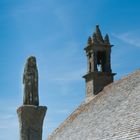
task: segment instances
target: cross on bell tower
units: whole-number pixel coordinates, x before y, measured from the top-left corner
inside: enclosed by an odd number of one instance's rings
[[[100,30],[98,25],[96,25],[96,31],[94,32],[92,37],[89,37],[87,45],[85,49],[84,49],[86,52],[88,63],[88,69],[87,74],[82,78],[85,78],[86,84],[86,100],[94,95],[98,94],[105,86],[113,82],[115,73],[112,73],[111,66],[111,47],[114,46],[110,44],[109,37],[107,33],[104,38],[103,40],[103,38]]]

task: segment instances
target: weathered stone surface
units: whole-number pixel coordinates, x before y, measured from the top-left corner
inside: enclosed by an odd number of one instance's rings
[[[125,77],[120,80],[113,83],[105,87],[102,92],[92,97],[90,101],[82,104],[55,130],[48,138],[47,140],[140,140],[140,70],[137,71]]]
[[[34,105],[38,106],[39,104],[38,86],[38,71],[36,62],[36,58],[34,56],[30,56],[27,60],[24,70],[23,79],[24,89],[24,93],[23,104],[26,105]]]
[[[114,75],[115,75],[114,73],[102,72],[92,72],[84,76],[85,80],[86,78],[86,100],[89,100],[87,99],[97,94],[102,90],[103,90],[104,87],[109,84],[113,82],[114,80]]]
[[[111,64],[111,49],[112,45],[110,43],[108,34],[106,34],[104,41],[100,30],[98,25],[96,26],[96,30],[93,34],[93,38],[89,37],[88,42],[88,43],[85,49],[87,57],[88,70],[85,76],[82,77],[85,78],[86,84],[86,100],[88,100],[93,96],[97,94],[107,85],[113,82],[115,73],[112,73]]]
[[[43,106],[37,106],[29,105],[26,105],[19,107],[17,110],[19,120],[20,128],[20,140],[42,140],[42,128],[43,122],[46,112],[47,108]]]

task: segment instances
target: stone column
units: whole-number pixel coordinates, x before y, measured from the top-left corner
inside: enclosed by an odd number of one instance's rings
[[[19,121],[20,129],[20,140],[42,140],[42,131],[43,121],[46,113],[47,107],[43,106],[26,105],[24,105],[20,107],[17,110],[18,117]]]

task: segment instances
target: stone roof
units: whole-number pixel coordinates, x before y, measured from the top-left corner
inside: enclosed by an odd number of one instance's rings
[[[104,88],[99,94],[93,97],[88,101],[90,102],[84,102],[56,129],[47,139],[48,140],[133,140],[131,139],[139,140],[140,138],[140,70],[138,70],[121,79],[112,83]]]

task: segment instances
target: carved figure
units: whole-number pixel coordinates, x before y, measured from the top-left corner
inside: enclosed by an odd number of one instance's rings
[[[27,60],[24,70],[23,79],[24,89],[24,93],[23,104],[26,105],[34,105],[38,106],[39,104],[38,88],[38,72],[36,62],[36,58],[34,56],[30,56]]]

